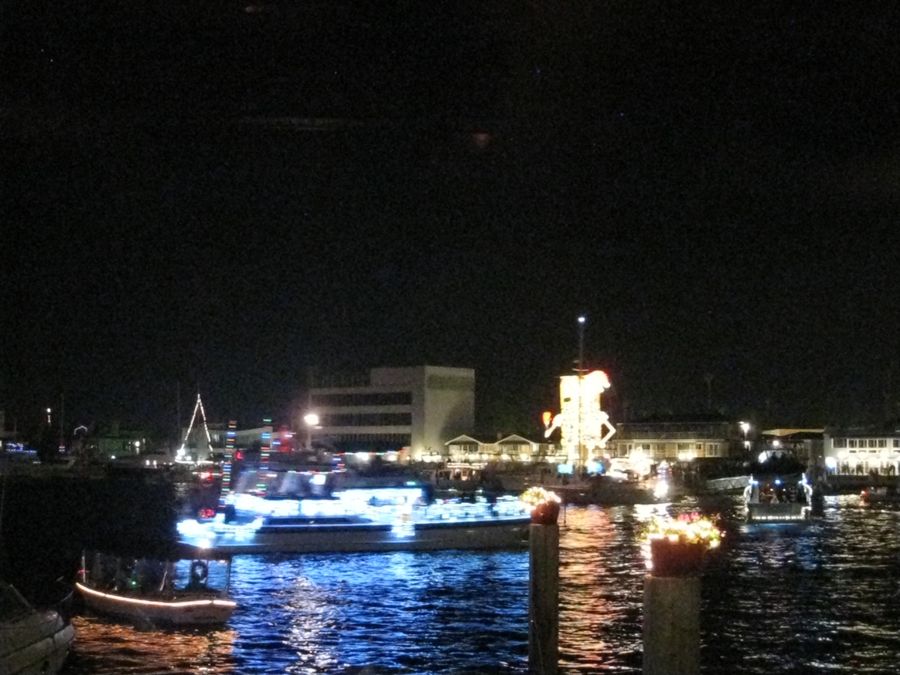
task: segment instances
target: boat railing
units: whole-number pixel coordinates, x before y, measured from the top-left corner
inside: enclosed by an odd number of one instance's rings
[[[499,499],[495,502],[482,501],[470,502],[454,500],[439,501],[419,507],[418,516],[420,520],[456,520],[491,519],[515,517],[523,517],[528,515],[528,507],[517,499]]]

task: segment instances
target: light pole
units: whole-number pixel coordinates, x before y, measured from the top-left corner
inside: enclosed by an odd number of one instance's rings
[[[305,414],[303,419],[306,426],[306,445],[307,449],[312,449],[312,432],[313,428],[318,427],[320,423],[319,415],[313,412],[309,412]]]
[[[745,450],[749,450],[750,444],[747,437],[751,426],[748,422],[742,420],[739,424],[741,430],[743,434],[743,443]]]
[[[582,467],[586,466],[586,458],[582,446],[582,425],[583,403],[582,381],[583,375],[583,359],[584,337],[584,330],[586,319],[586,315],[581,315],[577,318],[579,330],[578,361],[578,366],[577,370],[578,376],[578,415],[577,426],[578,460]]]

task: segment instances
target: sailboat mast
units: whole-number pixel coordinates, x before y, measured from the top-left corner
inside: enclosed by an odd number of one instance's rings
[[[180,382],[176,382],[176,427],[175,434],[176,444],[181,432],[181,405],[180,386]]]

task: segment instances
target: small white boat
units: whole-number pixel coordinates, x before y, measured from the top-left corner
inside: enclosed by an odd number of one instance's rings
[[[414,482],[391,486],[385,485],[328,488],[326,475],[320,473],[308,476],[292,471],[282,473],[249,471],[244,474],[239,489],[225,497],[225,507],[211,520],[184,519],[178,523],[179,543],[198,554],[205,552],[228,555],[283,552],[290,553],[363,552],[407,550],[414,551],[453,549],[506,549],[527,547],[530,522],[530,507],[514,497],[499,497],[491,501],[476,497],[469,501],[458,499],[429,499],[424,485]]]
[[[803,474],[797,481],[789,479],[783,480],[777,477],[762,481],[751,478],[744,491],[744,499],[746,511],[746,522],[751,523],[779,523],[802,522],[809,520],[812,516],[812,489]]]
[[[227,622],[237,605],[228,595],[230,580],[230,559],[212,560],[197,558],[192,560],[162,561],[147,559],[134,560],[94,553],[89,560],[85,557],[75,585],[87,608],[96,613],[145,625],[187,626],[191,625],[220,624]]]
[[[67,657],[74,635],[74,628],[58,611],[51,609],[42,610],[34,608],[14,587],[4,582],[0,582],[0,672],[4,675],[51,675],[60,671]]]

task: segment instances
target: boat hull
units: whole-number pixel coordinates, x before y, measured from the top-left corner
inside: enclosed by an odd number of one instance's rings
[[[71,625],[63,620],[57,612],[48,610],[43,612],[37,611],[18,620],[0,623],[0,671],[5,675],[32,675],[57,673],[61,670],[68,655],[70,646],[74,638],[74,631]]]
[[[220,530],[209,536],[182,537],[180,543],[189,549],[225,555],[264,553],[309,553],[407,551],[430,551],[448,549],[513,549],[527,547],[530,518],[498,518],[489,520],[455,521],[430,521],[399,526],[379,523],[288,525],[264,525],[250,534],[236,530]]]
[[[811,519],[811,509],[809,505],[800,503],[749,503],[747,507],[747,522],[767,523],[782,522],[802,522]]]
[[[76,581],[76,587],[88,608],[94,612],[119,619],[127,619],[142,623],[161,624],[177,626],[218,624],[227,623],[237,604],[228,599],[194,596],[187,594],[169,599],[160,599],[142,596],[129,596],[101,591]]]

